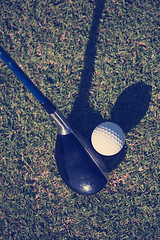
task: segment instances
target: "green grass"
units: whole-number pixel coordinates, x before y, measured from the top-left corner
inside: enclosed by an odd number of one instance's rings
[[[99,121],[114,120],[122,124],[125,129],[126,137],[125,155],[118,155],[118,160],[108,158],[103,160],[110,166],[109,182],[102,191],[93,196],[85,196],[79,195],[70,190],[63,182],[57,170],[54,153],[57,129],[35,98],[17,79],[4,63],[0,60],[0,105],[1,113],[0,117],[1,187],[1,208],[0,239],[67,239],[87,240],[92,239],[110,240],[129,239],[155,240],[159,239],[159,172],[159,105],[160,101],[159,90],[160,77],[159,64],[159,38],[160,28],[158,21],[160,7],[158,1],[144,0],[140,1],[107,0],[101,9],[101,0],[95,6],[95,1],[64,0],[21,1],[11,0],[1,0],[0,7],[0,44],[4,47],[39,88],[85,136],[89,137],[92,129]],[[102,16],[97,15],[97,9],[102,10]],[[80,108],[80,115],[76,110]],[[93,33],[97,33],[97,38]]]

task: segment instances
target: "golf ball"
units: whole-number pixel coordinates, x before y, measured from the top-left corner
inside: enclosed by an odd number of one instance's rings
[[[125,136],[123,130],[116,124],[112,122],[106,122],[99,124],[93,131],[91,137],[91,141],[93,146],[97,152],[103,155],[108,156],[114,155],[118,153],[123,147],[125,142]]]

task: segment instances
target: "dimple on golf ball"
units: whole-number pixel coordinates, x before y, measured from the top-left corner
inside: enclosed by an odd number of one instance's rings
[[[99,124],[93,131],[91,137],[91,141],[93,146],[97,152],[103,155],[108,156],[114,155],[118,153],[123,147],[125,142],[125,135],[122,129],[116,124],[112,122],[106,122]]]

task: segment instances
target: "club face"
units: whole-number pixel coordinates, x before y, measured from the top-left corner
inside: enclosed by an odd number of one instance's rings
[[[105,185],[107,181],[103,174],[102,173],[93,161],[93,160],[78,140],[72,133],[69,134],[65,135],[58,135],[57,137],[55,155],[56,160],[58,169],[61,176],[65,183],[73,190],[78,193],[88,195],[94,194],[100,191]]]

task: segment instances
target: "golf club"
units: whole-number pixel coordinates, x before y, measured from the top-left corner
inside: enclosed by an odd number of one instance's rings
[[[0,49],[0,57],[4,62],[33,94],[49,114],[55,121],[58,127],[58,134],[56,142],[55,157],[58,169],[61,176],[66,185],[74,191],[81,194],[89,195],[94,194],[100,191],[106,184],[108,175],[108,171],[100,156],[96,152],[92,147],[85,139],[85,138],[78,133],[74,130],[70,126],[67,121],[51,102],[45,97],[42,93],[33,83],[29,78],[15,62],[1,46]]]

